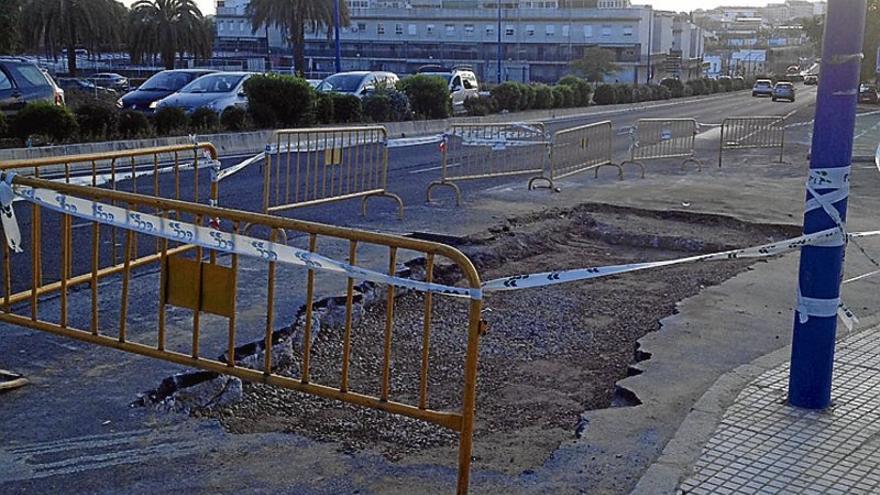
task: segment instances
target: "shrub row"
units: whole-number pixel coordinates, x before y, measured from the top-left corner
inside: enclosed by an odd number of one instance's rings
[[[576,107],[589,105],[592,91],[592,87],[584,80],[571,76],[567,76],[554,86],[550,86],[543,84],[533,84],[529,85],[517,82],[505,82],[491,89],[491,97],[467,100],[466,107],[471,115],[476,115],[505,111],[510,112],[534,109],[542,109]]]

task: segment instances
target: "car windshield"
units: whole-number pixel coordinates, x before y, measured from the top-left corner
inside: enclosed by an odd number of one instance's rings
[[[317,90],[323,92],[335,92],[352,93],[356,92],[364,78],[364,75],[356,74],[336,74],[325,79],[318,85]]]
[[[244,75],[224,74],[215,74],[199,78],[184,86],[180,91],[182,93],[225,93],[233,91],[245,76]]]
[[[176,91],[178,90],[193,80],[194,76],[193,74],[182,72],[172,72],[161,72],[153,76],[144,83],[139,89],[149,91]]]
[[[860,91],[862,92],[866,92],[871,91],[875,89],[873,86],[865,84],[862,84],[860,87]]]

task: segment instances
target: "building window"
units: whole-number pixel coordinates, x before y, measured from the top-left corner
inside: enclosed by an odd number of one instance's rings
[[[535,35],[535,27],[532,25],[527,25],[525,29],[526,31],[527,36],[531,36],[530,37]]]
[[[602,26],[602,37],[610,37],[612,28],[611,26],[605,25],[606,26]]]
[[[584,37],[587,38],[592,38],[593,36],[593,26],[591,25],[585,25],[584,28]]]
[[[471,36],[472,36],[475,30],[475,26],[472,24],[465,24],[464,27],[464,31],[466,35]]]
[[[357,23],[357,28],[355,31],[355,32],[360,31],[366,31],[367,27],[365,23]]]
[[[547,25],[546,28],[545,33],[547,37],[551,37],[555,36],[555,26],[553,25]]]
[[[377,26],[377,34],[380,35],[384,35],[385,33],[385,28],[384,23],[378,23]]]
[[[413,24],[409,24],[408,29],[408,34],[411,35],[417,35],[417,25]]]
[[[624,26],[623,29],[623,36],[632,36],[633,34],[633,27],[631,26]]]
[[[455,34],[455,25],[453,24],[446,24],[445,27],[445,31],[448,37],[449,36],[454,36]]]
[[[434,32],[435,26],[432,24],[428,24],[426,27],[426,32],[428,35],[432,35]]]
[[[515,35],[515,31],[514,26],[510,25],[507,25],[505,28],[505,35],[508,36],[513,36]]]
[[[490,36],[495,34],[495,26],[493,25],[486,25],[485,27],[485,31],[487,36]]]
[[[403,35],[404,31],[403,28],[403,24],[397,23],[395,26],[395,34],[398,35]]]
[[[566,25],[564,26],[562,26],[562,36],[565,37],[569,37],[570,35],[570,26]]]

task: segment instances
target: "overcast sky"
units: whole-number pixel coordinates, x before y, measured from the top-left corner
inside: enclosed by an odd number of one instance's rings
[[[768,4],[768,0],[633,0],[637,4],[652,4],[655,8],[665,10],[670,10],[682,12],[700,9],[712,8],[720,5],[731,6],[760,6]],[[204,14],[214,14],[215,10],[215,4],[214,0],[195,0]],[[125,4],[130,5],[136,0],[123,0]],[[777,4],[783,0],[775,0]]]

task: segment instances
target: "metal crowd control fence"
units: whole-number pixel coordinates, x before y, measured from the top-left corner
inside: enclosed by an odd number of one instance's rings
[[[386,284],[381,353],[355,346],[351,337],[365,331],[353,323],[355,280],[347,277],[344,328],[340,328],[342,347],[340,358],[312,354],[314,306],[317,287],[316,273],[327,274],[326,266],[307,260],[292,268],[307,279],[300,295],[276,290],[276,269],[291,267],[289,252],[285,254],[288,237],[308,239],[308,252],[321,254],[317,247],[347,250],[349,264],[359,268],[358,252],[382,253],[387,268],[374,270],[395,275],[398,259],[406,253],[424,257],[424,281],[433,283],[436,265],[450,262],[461,274],[468,289],[480,289],[479,274],[465,255],[447,245],[390,235],[341,228],[256,213],[238,211],[111,190],[53,182],[31,177],[15,176],[13,186],[31,188],[35,214],[45,213],[43,221],[33,223],[30,234],[23,228],[21,244],[34,253],[28,264],[4,244],[2,268],[6,292],[0,304],[0,321],[182,365],[426,421],[460,433],[457,493],[467,493],[471,458],[479,342],[482,330],[480,298],[454,299],[466,308],[440,317],[446,322],[458,320],[467,332],[467,348],[462,350],[461,378],[433,376],[461,387],[460,397],[431,397],[429,390],[434,301],[430,292],[423,292],[423,316],[414,330],[422,358],[412,369],[391,368],[392,342],[409,332],[395,326],[395,287]],[[236,303],[242,296],[266,298],[263,350],[272,348],[275,308],[283,307],[276,298],[305,299],[304,317],[298,325],[302,343],[294,370],[280,374],[273,369],[273,353],[265,351],[253,368],[236,359]],[[84,277],[69,277],[74,219],[97,231],[102,220],[106,223],[108,212],[98,204],[117,204],[117,217],[139,219],[144,211],[159,218],[145,218],[151,225],[126,229],[124,260],[113,280],[97,283],[103,274],[97,267],[106,246],[96,236],[82,240],[75,250],[91,260],[91,272]],[[205,358],[207,349],[200,350],[200,331],[228,321],[228,331],[220,359]],[[159,247],[158,255],[137,264],[131,248],[135,236],[150,232]],[[46,286],[38,282],[45,273],[42,260],[48,255],[60,257],[59,282]],[[130,294],[135,275],[156,276],[154,271],[135,271],[138,267],[159,269],[159,284],[139,284],[135,302]],[[375,362],[382,375],[364,377],[362,386],[353,371],[361,359]],[[249,279],[265,280],[263,286],[239,286],[239,258],[260,267],[245,266]],[[418,377],[392,391],[391,371]],[[246,225],[257,226],[267,240],[236,236]],[[91,312],[70,311],[71,299],[91,301]],[[259,255],[242,255],[235,246],[254,246]],[[78,284],[91,286],[91,293],[70,291]],[[11,287],[21,282],[28,287],[15,295]],[[197,246],[184,256],[179,251],[194,242]],[[209,219],[215,219],[208,231],[198,229]],[[164,221],[182,217],[188,224]],[[60,247],[60,253],[48,251],[50,244]],[[54,209],[41,197],[57,203]],[[29,211],[17,206],[16,213]],[[49,226],[61,226],[50,233]]]
[[[263,213],[272,213],[312,205],[362,197],[362,212],[365,216],[368,198],[379,196],[392,198],[397,202],[401,219],[404,212],[404,205],[401,197],[387,191],[388,157],[387,130],[382,126],[277,130],[266,149],[263,188]]]
[[[454,191],[457,205],[461,204],[461,191],[456,182],[460,181],[520,175],[542,174],[547,160],[549,144],[543,123],[504,123],[500,124],[456,124],[448,129],[441,145],[441,179],[430,183],[426,191],[427,201],[431,201],[431,193],[434,188],[440,186],[450,187]]]
[[[89,154],[0,162],[0,171],[52,180],[53,184],[76,184],[199,203],[216,204],[219,193],[219,183],[216,179],[217,151],[211,143],[177,145],[94,154]],[[125,234],[115,227],[93,227],[89,229],[73,226],[68,223],[59,227],[70,230],[67,244],[60,247],[69,253],[70,258],[64,269],[64,276],[54,277],[62,267],[59,258],[42,260],[37,248],[18,255],[22,261],[38,263],[40,268],[34,275],[38,295],[59,289],[63,279],[69,287],[87,284],[95,285],[102,278],[120,273],[123,269],[123,246]],[[131,248],[135,258],[130,262],[133,268],[154,262],[160,256],[158,243],[143,242],[142,236],[133,236]],[[40,208],[34,207],[19,212],[24,221],[31,223],[33,237],[40,239],[39,228],[43,223]],[[72,248],[89,242],[102,243],[107,247],[98,258],[91,259],[78,249]],[[22,286],[7,278],[6,288],[17,292],[6,297],[7,304],[20,302],[28,297]],[[193,246],[182,246],[172,249],[172,254],[191,250]],[[206,167],[211,167],[210,172],[202,169]]]
[[[692,119],[640,119],[631,132],[632,140],[630,159],[622,163],[621,167],[629,163],[633,163],[641,168],[641,176],[645,176],[646,168],[643,162],[647,160],[670,158],[683,158],[682,169],[685,169],[688,163],[695,163],[700,171],[703,165],[700,160],[696,158],[695,141],[698,130],[698,123]]]
[[[768,116],[760,117],[740,117],[728,118],[723,121],[721,132],[721,142],[719,150],[719,168],[723,163],[724,150],[761,149],[770,149],[779,148],[779,163],[783,163],[784,159],[785,131],[785,121],[784,117]]]
[[[595,170],[595,177],[598,178],[599,169],[606,166],[617,167],[619,179],[623,180],[623,170],[621,166],[613,163],[613,130],[611,121],[607,121],[559,131],[554,134],[551,143],[549,174],[543,174],[530,180],[528,189],[532,189],[536,181],[547,181],[550,189],[555,189],[555,181],[584,171]]]

